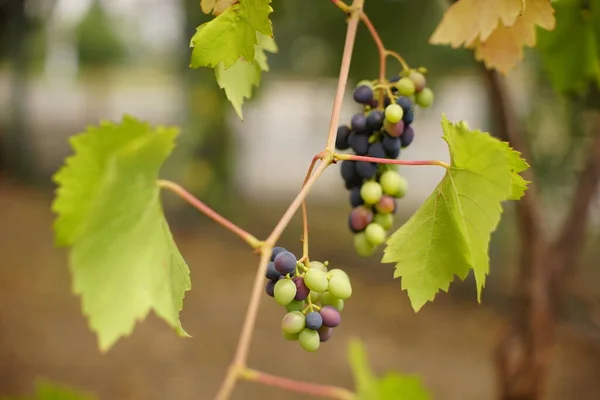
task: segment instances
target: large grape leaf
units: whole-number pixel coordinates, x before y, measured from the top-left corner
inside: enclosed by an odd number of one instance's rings
[[[402,288],[407,291],[413,307],[417,312],[427,301],[431,301],[439,290],[447,291],[455,275],[462,279],[466,277],[470,269],[474,270],[479,300],[489,269],[488,249],[491,233],[496,229],[502,211],[501,202],[510,199],[519,199],[525,191],[527,182],[518,174],[528,166],[512,148],[485,133],[469,129],[466,123],[453,124],[444,116],[442,120],[443,138],[448,144],[451,157],[451,164],[442,180],[431,195],[408,221],[388,239],[382,263],[396,263],[395,277],[402,277]]]
[[[231,6],[215,18],[207,23],[200,25],[191,40],[190,45],[193,49],[191,58],[190,67],[194,68],[205,67],[216,67],[221,63],[226,70],[234,65],[241,56],[249,63],[254,64],[255,54],[255,46],[257,42],[257,32],[273,37],[273,33],[269,15],[272,11],[270,4],[271,0],[242,0],[237,4]]]
[[[122,336],[128,335],[133,331],[136,321],[145,318],[151,309],[182,336],[187,335],[181,326],[179,316],[185,291],[190,290],[189,270],[174,242],[162,210],[159,188],[156,183],[161,166],[172,150],[178,130],[173,128],[152,127],[131,117],[124,117],[121,123],[105,122],[71,138],[71,144],[75,153],[55,175],[53,180],[59,185],[52,209],[58,214],[54,225],[57,245],[70,246],[69,259],[75,293],[81,295],[83,312],[88,318],[91,329],[97,333],[100,350],[106,351]]]
[[[379,379],[373,374],[369,364],[364,346],[359,340],[351,340],[349,348],[349,362],[353,372],[355,383],[357,400],[396,400],[400,399],[413,400],[429,400],[431,396],[422,384],[419,378],[415,376],[404,375],[394,372],[388,373]]]
[[[202,0],[200,1],[202,11],[207,14],[211,13],[215,15],[219,15],[229,7],[234,4],[238,2],[238,0]]]
[[[554,87],[559,91],[586,94],[592,82],[600,87],[600,0],[562,0],[553,4],[556,10],[556,29],[551,32],[539,31],[539,50],[541,54],[544,66]]]
[[[484,62],[487,67],[505,74],[523,59],[523,46],[534,47],[536,43],[536,27],[539,26],[547,30],[553,30],[555,25],[554,11],[549,0],[459,0],[448,8],[442,20],[430,38],[430,44],[448,44],[455,48],[462,46],[473,50],[476,59]]]
[[[251,98],[253,87],[259,86],[261,79],[262,71],[269,71],[269,67],[267,63],[267,57],[264,51],[277,52],[277,47],[273,38],[257,32],[258,40],[255,51],[255,63],[251,64],[241,57],[231,68],[225,69],[223,63],[219,64],[215,70],[216,78],[218,84],[225,92],[228,99],[232,104],[239,117],[243,120],[242,105],[245,98]]]

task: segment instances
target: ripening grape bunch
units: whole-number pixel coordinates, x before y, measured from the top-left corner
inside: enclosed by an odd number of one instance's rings
[[[275,247],[272,252],[271,259],[268,265],[266,274],[267,282],[265,288],[266,293],[275,299],[278,304],[285,307],[287,312],[283,318],[281,324],[282,333],[285,338],[292,341],[298,341],[305,350],[313,352],[319,348],[321,343],[329,340],[335,328],[341,324],[341,312],[344,306],[344,300],[351,298],[352,288],[348,275],[340,269],[327,269],[328,262],[311,261],[306,264],[299,261],[294,254],[281,247]]]
[[[408,147],[413,141],[415,134],[412,125],[414,120],[415,106],[428,107],[432,104],[434,97],[433,91],[426,86],[425,70],[421,68],[416,70],[408,70],[385,82],[360,81],[353,93],[354,101],[364,107],[362,111],[353,115],[349,125],[342,125],[338,127],[335,147],[339,150],[351,149],[356,155],[384,159],[398,159],[402,149]],[[350,203],[352,208],[348,223],[354,235],[354,245],[357,255],[365,257],[371,256],[377,247],[385,242],[389,230],[393,225],[393,216],[397,210],[397,200],[406,194],[407,182],[398,172],[398,166],[391,164],[380,164],[366,161],[346,160],[341,163],[341,173],[346,189],[350,191]],[[384,95],[382,104],[379,103],[382,91]]]

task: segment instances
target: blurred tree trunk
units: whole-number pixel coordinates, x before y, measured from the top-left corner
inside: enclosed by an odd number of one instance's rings
[[[597,191],[600,178],[600,115],[593,115],[595,122],[589,139],[588,156],[575,187],[570,208],[556,238],[550,240],[545,236],[543,222],[539,214],[543,210],[535,177],[531,171],[526,178],[531,181],[530,188],[522,200],[516,203],[519,233],[521,246],[515,308],[512,319],[497,348],[496,355],[499,383],[499,398],[503,400],[540,400],[545,398],[548,385],[548,378],[552,361],[557,321],[562,308],[566,290],[580,256],[584,242],[590,205]],[[497,74],[482,67],[487,81],[500,139],[510,142],[513,147],[523,153],[526,159],[531,160],[523,135],[503,81]]]

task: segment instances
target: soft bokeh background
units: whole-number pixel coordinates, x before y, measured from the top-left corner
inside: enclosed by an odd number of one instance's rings
[[[189,40],[196,26],[206,20],[195,0],[3,0],[0,9],[0,396],[30,393],[35,378],[43,377],[89,391],[102,399],[211,399],[233,356],[258,259],[243,243],[171,195],[164,196],[175,237],[192,271],[193,290],[187,294],[181,320],[193,339],[180,339],[153,314],[105,355],[101,355],[80,311],[80,301],[71,294],[65,250],[53,248],[50,177],[69,153],[68,137],[103,118],[119,119],[124,112],[155,123],[180,125],[183,129],[175,153],[163,170],[163,176],[177,180],[216,209],[261,238],[267,235],[297,192],[311,157],[324,145],[346,26],[342,15],[326,0],[273,0],[273,19],[280,52],[268,58],[271,67],[254,99],[245,106],[243,123],[238,119],[215,82],[212,70],[188,70]],[[493,354],[500,335],[513,309],[513,293],[518,247],[515,234],[513,205],[508,205],[502,224],[493,237],[491,248],[492,270],[481,304],[476,303],[473,279],[455,285],[415,315],[398,281],[392,279],[393,266],[378,264],[379,255],[365,260],[354,256],[346,223],[349,207],[337,167],[330,168],[315,187],[309,199],[311,256],[347,270],[353,278],[355,294],[344,311],[344,322],[332,341],[312,355],[284,341],[278,328],[283,311],[271,301],[262,302],[249,364],[264,371],[316,382],[353,386],[346,356],[348,338],[363,339],[378,374],[391,369],[420,375],[438,400],[491,400],[497,392]],[[400,51],[412,66],[427,65],[437,100],[431,109],[419,112],[415,124],[417,139],[403,154],[404,159],[448,159],[439,122],[442,111],[452,120],[467,119],[472,127],[492,131],[490,97],[470,53],[426,44],[442,12],[439,1],[378,0],[368,2],[367,10],[389,48]],[[510,76],[511,98],[528,131],[548,206],[543,215],[551,230],[563,216],[584,143],[562,100],[551,91],[534,53]],[[588,300],[600,298],[599,204],[594,205],[585,253],[577,270],[577,285],[569,292],[566,311],[562,314],[550,382],[552,399],[600,399],[600,315]],[[402,168],[411,186],[396,224],[406,220],[443,176],[439,168]],[[364,27],[360,29],[351,72],[351,83],[377,75],[377,53]],[[296,395],[254,384],[240,383],[234,399],[302,399]],[[299,253],[301,223],[295,218],[280,243]],[[356,108],[348,97],[342,116],[347,121]]]

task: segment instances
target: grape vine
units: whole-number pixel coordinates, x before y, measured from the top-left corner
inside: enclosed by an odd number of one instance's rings
[[[304,382],[267,374],[248,367],[248,353],[263,292],[287,310],[281,322],[282,336],[313,353],[340,324],[344,302],[353,294],[349,275],[327,263],[310,259],[306,198],[315,183],[327,168],[338,163],[353,209],[348,219],[357,254],[370,257],[377,246],[385,245],[382,263],[395,263],[394,277],[400,279],[416,312],[441,291],[447,291],[455,276],[464,279],[473,270],[479,301],[489,270],[488,248],[491,235],[499,223],[503,201],[521,199],[529,184],[520,174],[529,167],[517,151],[486,133],[471,129],[465,121],[453,122],[442,116],[443,140],[447,143],[451,157],[450,163],[434,160],[410,161],[397,159],[416,137],[412,124],[418,112],[414,106],[429,107],[435,98],[427,83],[425,67],[411,68],[401,55],[386,48],[363,8],[365,0],[355,0],[349,5],[340,0],[330,1],[347,16],[347,29],[338,83],[325,146],[312,160],[301,189],[266,239],[261,240],[224,218],[175,182],[159,179],[160,168],[173,149],[178,129],[152,126],[127,115],[120,123],[104,122],[71,139],[74,152],[54,178],[59,187],[53,209],[58,215],[55,226],[57,244],[70,247],[69,258],[74,291],[82,297],[82,308],[103,352],[108,350],[120,338],[131,334],[137,321],[153,311],[181,335],[187,336],[179,317],[185,292],[191,289],[190,270],[176,246],[161,207],[161,189],[179,197],[245,242],[261,255],[236,352],[215,399],[228,400],[238,380],[243,379],[308,394],[338,399],[425,399],[430,397],[416,378],[391,373],[379,379],[370,372],[361,343],[353,342],[350,347],[350,359],[356,382],[356,391]],[[191,68],[209,67],[215,70],[216,80],[241,119],[243,100],[250,98],[264,71],[269,71],[266,52],[275,53],[277,49],[269,16],[272,11],[270,0],[201,0],[202,11],[216,15],[211,21],[199,26],[191,41]],[[512,29],[532,30],[538,25],[551,30],[554,24],[552,7],[543,0],[518,1],[502,15],[485,14],[492,19],[465,30],[456,29],[459,12],[475,18],[482,13],[476,0],[462,0],[451,6],[430,42],[470,47],[489,66],[507,72],[521,56],[523,45],[533,45],[528,41],[514,44],[519,50],[502,60],[485,44],[513,36]],[[340,115],[358,26],[361,22],[368,30],[379,52],[379,73],[377,79],[359,82],[352,95],[362,108],[347,125],[340,125]],[[432,166],[445,169],[444,177],[427,200],[401,228],[389,235],[397,200],[405,195],[407,183],[397,172],[397,166]],[[297,209],[302,209],[303,247],[299,257],[277,244]],[[389,56],[400,63],[400,73],[387,79],[386,63]],[[352,149],[354,154],[336,152]]]

